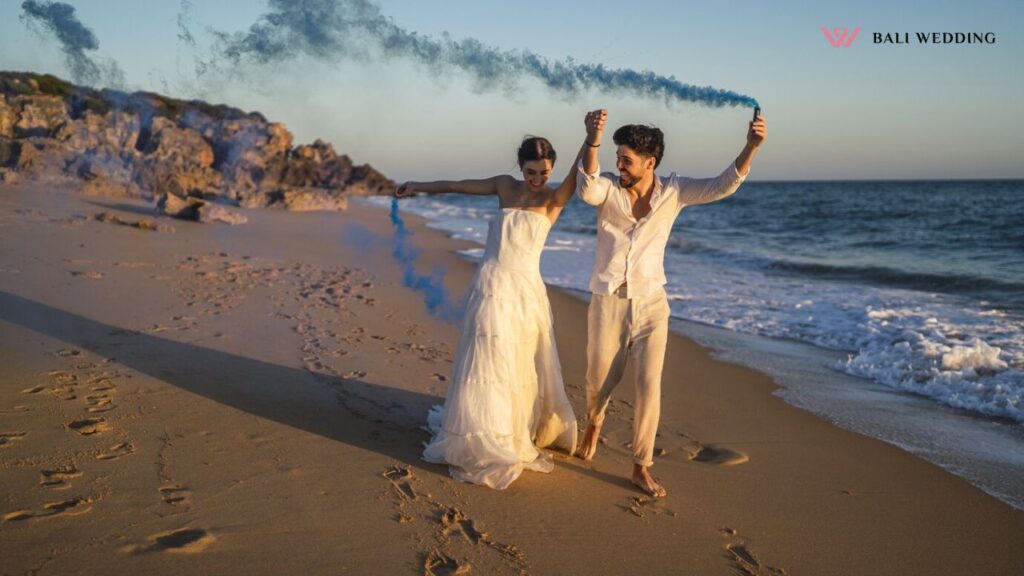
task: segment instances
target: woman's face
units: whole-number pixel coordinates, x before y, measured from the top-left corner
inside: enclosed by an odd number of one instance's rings
[[[522,172],[524,180],[531,192],[540,192],[550,178],[553,166],[552,161],[548,159],[525,162],[522,166]]]

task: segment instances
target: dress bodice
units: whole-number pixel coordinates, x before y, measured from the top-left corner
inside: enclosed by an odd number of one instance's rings
[[[482,263],[494,265],[504,268],[539,274],[541,254],[551,227],[551,223],[547,216],[536,212],[517,208],[502,208],[494,219],[490,222],[487,240]]]

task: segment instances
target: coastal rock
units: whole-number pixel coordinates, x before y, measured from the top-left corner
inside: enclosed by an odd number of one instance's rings
[[[68,122],[56,133],[56,139],[62,141],[72,158],[65,168],[68,173],[86,180],[89,188],[116,189],[125,193],[120,195],[140,196],[144,195],[132,177],[141,154],[135,149],[140,133],[140,126],[137,118],[123,112],[114,112],[106,116],[87,111],[82,118]]]
[[[325,210],[330,211],[345,210],[347,206],[347,197],[326,190],[311,188],[288,190],[282,193],[281,204],[287,209],[293,211],[312,211]]]
[[[318,139],[313,144],[298,146],[292,151],[289,161],[280,181],[282,189],[297,188],[315,188],[338,191],[344,190],[346,194],[365,195],[386,194],[392,189],[395,183],[368,165],[355,166],[347,155],[336,153],[332,145]]]
[[[211,168],[214,158],[212,147],[194,130],[178,128],[171,120],[159,117],[153,119],[149,138],[142,151],[143,157],[135,176],[140,187],[158,194],[166,193],[182,197],[195,196],[216,196],[220,190],[223,182],[222,176]]]
[[[20,148],[20,144],[15,140],[7,138],[0,138],[0,167],[11,167],[16,160],[18,156]]]
[[[388,194],[395,184],[369,165],[358,165],[323,140],[293,148],[293,136],[283,124],[268,122],[261,114],[196,100],[184,101],[148,92],[127,93],[108,89],[98,91],[69,83],[54,76],[15,72],[0,72],[0,168],[6,168],[4,179],[54,180],[59,179],[84,181],[83,189],[89,194],[157,198],[166,204],[182,203],[182,209],[198,218],[198,207],[191,205],[192,198],[245,207],[279,206],[291,210],[344,210],[347,195]]]
[[[388,178],[368,164],[353,167],[354,168],[346,184],[345,191],[351,195],[390,195],[395,187],[395,182]]]
[[[137,185],[133,182],[129,180],[124,180],[104,178],[96,178],[86,182],[82,188],[83,193],[89,196],[93,196],[115,198],[136,198],[140,197],[141,193]]]
[[[33,178],[50,180],[67,178],[64,169],[70,159],[68,152],[59,142],[49,138],[32,137],[20,139],[17,156],[13,162],[12,167],[22,175]]]
[[[174,217],[182,219],[199,221],[199,209],[205,202],[199,198],[189,197],[182,197],[172,194],[165,193],[159,197],[156,207],[158,212]]]
[[[0,168],[0,183],[9,184],[16,184],[20,181],[20,177],[18,173],[11,170],[7,168]]]
[[[247,217],[218,204],[194,197],[180,197],[173,194],[163,194],[157,204],[157,212],[181,219],[197,221],[203,223],[221,222],[233,225],[247,223]]]
[[[148,219],[130,220],[124,219],[114,214],[107,212],[101,212],[94,215],[94,219],[101,222],[126,226],[146,231],[171,232],[175,232],[174,226],[160,224]]]
[[[14,132],[17,137],[52,137],[62,125],[69,120],[67,109],[64,99],[59,96],[35,95],[14,98],[12,103],[16,111],[16,120],[14,124]]]
[[[202,223],[222,222],[232,225],[244,224],[248,221],[247,217],[239,213],[226,208],[224,206],[209,202],[205,202],[198,208],[198,221]]]
[[[150,128],[150,136],[142,150],[148,161],[167,162],[189,168],[208,168],[213,165],[214,157],[213,150],[203,137],[193,130],[178,127],[174,122],[166,118],[159,117],[153,119]]]
[[[12,138],[15,136],[14,131],[14,127],[15,119],[14,110],[8,105],[6,96],[1,94],[0,95],[0,138]]]
[[[225,196],[236,203],[244,205],[267,205],[267,200],[252,197],[277,189],[280,176],[287,163],[287,156],[292,144],[292,134],[280,123],[269,123],[258,114],[252,114],[244,117],[216,120],[203,113],[194,112],[183,115],[182,126],[196,130],[206,140],[211,143],[215,156],[214,167],[223,175],[225,182]]]
[[[133,158],[137,155],[136,150],[141,128],[139,118],[123,111],[115,111],[105,115],[86,111],[82,117],[67,122],[58,129],[54,137],[76,153],[84,153],[91,149],[104,147]]]
[[[344,188],[352,174],[353,164],[347,155],[339,155],[334,151],[333,146],[318,139],[313,144],[298,146],[293,151],[287,167],[279,182],[283,188],[318,188],[339,190]]]

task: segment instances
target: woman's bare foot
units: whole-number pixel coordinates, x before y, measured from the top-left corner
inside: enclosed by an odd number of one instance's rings
[[[581,459],[588,461],[592,459],[596,452],[598,443],[600,436],[600,432],[601,426],[590,424],[587,428],[582,442],[577,454]]]
[[[649,495],[658,498],[665,497],[667,493],[666,489],[651,477],[646,467],[634,464],[632,479],[632,483]]]

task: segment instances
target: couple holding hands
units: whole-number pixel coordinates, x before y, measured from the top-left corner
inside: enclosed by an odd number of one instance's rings
[[[632,483],[655,498],[667,495],[664,487],[650,475],[660,411],[661,382],[670,312],[665,290],[664,251],[676,217],[685,206],[713,202],[733,194],[747,176],[753,158],[768,134],[765,119],[757,115],[749,124],[744,149],[717,177],[700,179],[671,174],[667,178],[655,175],[664,153],[663,134],[657,127],[625,124],[614,132],[617,173],[599,174],[598,151],[602,143],[608,111],[598,110],[585,114],[586,137],[574,164],[558,189],[547,186],[557,156],[549,141],[535,136],[524,139],[517,153],[523,180],[505,175],[480,180],[408,182],[398,187],[394,195],[454,193],[498,196],[500,211],[490,224],[482,262],[472,282],[445,405],[432,408],[427,417],[431,436],[422,457],[429,462],[449,464],[453,478],[504,490],[526,469],[547,472],[554,468],[552,458],[538,448],[559,448],[587,460],[594,458],[610,394],[622,378],[629,356],[636,364]],[[588,314],[587,371],[586,377],[587,425],[577,452],[577,420],[565,390],[554,338],[552,313],[538,265],[547,235],[573,194],[598,209],[596,259],[589,287],[592,293]]]

